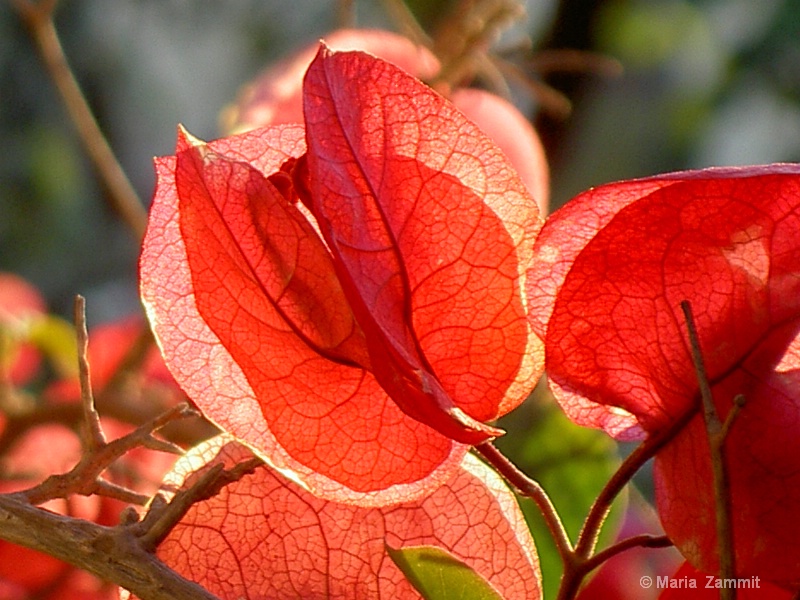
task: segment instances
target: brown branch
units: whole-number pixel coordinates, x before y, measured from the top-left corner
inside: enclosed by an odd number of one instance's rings
[[[424,29],[418,22],[412,12],[403,0],[382,0],[383,5],[390,18],[394,21],[401,33],[418,45],[430,48],[432,45],[432,41]]]
[[[355,0],[338,0],[336,8],[336,20],[337,28],[343,29],[346,28],[352,28],[356,26],[356,19]]]
[[[588,514],[578,538],[576,546],[576,553],[584,558],[588,557],[595,547],[602,525],[610,510],[614,500],[628,483],[639,469],[680,432],[697,412],[697,405],[687,411],[668,428],[650,436],[643,442],[625,459],[595,500]]]
[[[605,78],[612,78],[622,76],[624,68],[621,62],[615,58],[594,52],[575,49],[549,49],[536,52],[528,61],[528,67],[540,74],[562,73],[595,74]]]
[[[497,67],[505,76],[526,88],[527,92],[536,100],[545,112],[557,119],[566,119],[572,112],[572,102],[568,97],[543,81],[531,77],[516,65],[504,59],[497,57],[491,58]]]
[[[138,493],[123,486],[99,478],[94,484],[94,493],[97,495],[118,500],[125,503],[143,506],[150,500],[149,496]]]
[[[682,301],[680,305],[685,318],[692,356],[702,398],[703,412],[709,444],[712,469],[715,503],[716,528],[719,559],[719,578],[724,579],[736,578],[734,535],[732,521],[732,512],[729,477],[725,458],[724,441],[733,421],[743,404],[743,397],[737,395],[737,400],[724,425],[720,420],[715,407],[711,388],[707,374],[691,307],[689,301]],[[720,592],[720,599],[725,600],[736,600],[736,588],[723,588]]]
[[[588,573],[617,552],[615,545],[593,555],[602,527],[615,499],[639,469],[680,432],[698,411],[695,404],[666,429],[650,436],[626,458],[601,491],[591,507],[580,533],[571,560],[564,563],[564,570],[558,596],[558,600],[566,600],[574,597]]]
[[[59,515],[30,505],[21,494],[0,495],[0,539],[47,554],[129,590],[143,600],[217,600],[215,596],[197,584],[182,577],[166,566],[154,555],[146,551],[127,527],[105,527],[79,519]]]
[[[189,487],[176,493],[169,504],[159,495],[154,499],[148,512],[140,522],[131,511],[123,513],[121,524],[115,527],[106,527],[76,518],[56,514],[32,505],[28,493],[0,494],[0,539],[45,553],[129,590],[143,600],[210,600],[217,597],[198,585],[183,578],[160,561],[154,554],[157,547],[186,513],[194,503],[214,496],[225,486],[240,479],[264,463],[259,459],[255,458],[238,464],[226,471],[223,464],[215,465],[206,471]],[[123,488],[115,488],[114,493],[128,491]]]
[[[42,0],[35,2],[28,0],[11,0],[29,30],[47,70],[59,93],[86,151],[108,191],[112,209],[123,219],[139,240],[143,238],[147,220],[147,213],[104,136],[68,64],[53,21],[57,0]]]

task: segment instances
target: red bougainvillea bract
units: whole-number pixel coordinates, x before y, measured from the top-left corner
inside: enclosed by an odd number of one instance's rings
[[[469,445],[500,434],[486,423],[516,407],[527,395],[542,371],[541,343],[528,324],[523,289],[540,223],[537,206],[503,155],[487,137],[440,96],[394,66],[360,52],[332,53],[323,48],[309,69],[304,86],[305,124],[270,127],[204,144],[182,133],[175,156],[157,161],[159,180],[141,260],[142,297],[167,363],[179,383],[206,415],[253,447],[274,466],[289,470],[315,493],[329,499],[377,505],[429,492],[453,473]]]
[[[688,300],[697,323],[700,344],[719,415],[724,420],[738,394],[746,399],[726,441],[731,483],[736,564],[742,576],[757,575],[793,589],[800,587],[800,553],[795,542],[800,533],[796,512],[800,501],[800,335],[800,166],[776,165],[766,167],[711,169],[606,185],[580,195],[550,218],[537,241],[537,259],[528,279],[531,322],[545,340],[550,384],[563,409],[578,423],[603,429],[621,439],[636,439],[664,429],[699,404],[699,389],[680,303]],[[666,533],[687,558],[703,572],[717,573],[715,515],[709,449],[700,414],[657,456],[655,470],[658,509]]]

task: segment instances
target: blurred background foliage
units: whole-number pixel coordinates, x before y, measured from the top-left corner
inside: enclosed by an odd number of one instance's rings
[[[519,0],[527,14],[497,40],[494,51],[516,59],[539,89],[544,81],[569,99],[572,111],[567,114],[544,95],[531,95],[529,86],[511,85],[512,99],[535,123],[547,148],[552,170],[552,202],[554,209],[585,188],[607,182],[690,168],[800,160],[800,0]],[[236,97],[239,88],[270,63],[344,25],[402,30],[394,0],[61,0],[56,22],[68,59],[105,133],[143,202],[148,203],[155,183],[151,157],[172,152],[178,122],[205,140],[221,135],[219,112]],[[75,293],[86,295],[90,325],[139,311],[136,274],[138,240],[114,215],[25,29],[8,0],[0,0],[0,271],[17,272],[42,290],[55,314],[68,315]],[[500,447],[551,492],[571,534],[575,536],[591,502],[619,462],[612,441],[600,433],[571,427],[560,413],[542,402],[526,405],[501,423],[510,433]],[[429,34],[436,31],[469,2],[462,0],[406,0],[406,5]],[[585,50],[621,63],[621,75],[590,60],[577,69],[549,50]],[[554,591],[559,565],[553,549],[546,551],[538,534],[547,591]],[[526,505],[535,532],[544,526]]]
[[[530,72],[532,78],[546,81],[572,100],[571,115],[557,118],[538,108],[536,100],[514,88],[515,100],[535,121],[550,153],[555,207],[590,186],[614,180],[696,167],[800,160],[800,0],[521,0],[528,14],[496,43],[498,50],[514,49],[525,36],[533,43],[528,55],[534,57],[549,49],[587,49],[619,60],[625,69],[621,76],[584,72]],[[220,135],[219,111],[236,97],[237,90],[267,64],[346,22],[364,27],[400,28],[386,2],[369,0],[64,0],[58,8],[57,23],[66,54],[112,145],[141,198],[148,203],[155,182],[150,157],[171,152],[177,122],[206,140]],[[100,187],[26,32],[8,0],[0,2],[0,268],[19,273],[42,289],[54,310],[67,315],[74,293],[87,295],[90,321],[97,322],[137,310],[136,265],[138,242],[105,206]],[[406,0],[426,30],[434,31],[461,0]]]

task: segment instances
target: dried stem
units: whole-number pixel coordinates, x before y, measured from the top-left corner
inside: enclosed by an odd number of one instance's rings
[[[506,60],[496,57],[492,57],[493,62],[503,75],[523,86],[548,114],[559,119],[565,119],[572,113],[572,102],[568,97],[543,81],[531,77],[518,66]]]
[[[139,240],[143,237],[147,220],[146,211],[105,138],[68,64],[53,21],[53,16],[58,0],[11,0],[27,26],[48,72],[57,88],[86,151],[108,191],[112,208],[126,223]]]
[[[617,77],[621,76],[623,72],[623,66],[621,62],[611,57],[593,52],[574,49],[549,49],[538,52],[529,59],[528,66],[540,74],[565,73],[596,74],[606,78]]]
[[[215,496],[223,487],[240,479],[264,464],[260,458],[253,458],[236,465],[231,469],[226,471],[222,463],[218,463],[207,469],[191,487],[177,492],[169,503],[159,502],[154,502],[139,526],[142,530],[139,539],[143,547],[152,551],[164,540],[169,533],[195,503]]]
[[[336,8],[336,22],[338,28],[351,28],[356,26],[356,13],[355,0],[338,0]]]
[[[81,395],[81,402],[84,418],[84,433],[82,437],[83,447],[86,452],[90,453],[106,444],[106,440],[100,424],[100,418],[95,406],[91,384],[90,369],[88,358],[88,333],[86,325],[85,298],[77,294],[74,301],[74,317],[77,337],[79,376]]]
[[[157,542],[163,539],[180,517],[174,517],[164,524],[163,519],[155,521],[154,530],[130,517],[123,524],[110,528],[72,517],[56,514],[38,507],[43,502],[76,494],[90,495],[96,494],[142,505],[148,500],[146,496],[102,479],[101,475],[115,460],[134,448],[143,446],[163,451],[182,453],[181,449],[154,436],[154,432],[170,422],[197,414],[186,405],[178,406],[144,424],[129,434],[111,442],[106,442],[94,403],[91,386],[84,299],[78,295],[75,302],[75,317],[78,346],[79,375],[81,387],[81,412],[84,419],[83,454],[78,464],[68,473],[52,476],[33,488],[10,494],[0,494],[0,539],[45,553],[101,578],[126,588],[144,600],[214,600],[215,596],[200,586],[183,578],[165,565],[153,554]],[[244,468],[238,465],[226,473],[219,474],[211,484],[201,481],[176,497],[177,509],[166,504],[164,515],[184,515],[188,507],[187,497],[191,502],[208,497],[243,473]]]
[[[140,598],[150,600],[218,600],[215,596],[197,584],[185,579],[167,567],[154,555],[144,549],[128,527],[104,527],[90,522],[53,513],[31,505],[19,494],[0,494],[0,539],[45,553],[86,571],[104,580],[111,581],[134,593]]]
[[[734,542],[730,485],[724,449],[725,438],[730,429],[732,423],[743,404],[743,397],[737,395],[737,401],[724,424],[719,420],[703,358],[698,335],[690,303],[684,300],[680,305],[685,317],[691,351],[703,405],[703,412],[710,449],[715,501],[716,527],[719,562],[719,577],[724,580],[736,577]],[[736,588],[723,588],[720,593],[721,600],[736,600]]]
[[[382,0],[383,7],[400,30],[402,34],[421,46],[432,47],[432,41],[403,0]]]
[[[181,449],[153,436],[153,432],[174,420],[195,416],[196,412],[185,405],[179,405],[124,436],[96,448],[91,452],[85,451],[79,463],[67,473],[51,476],[38,485],[23,492],[22,493],[31,504],[37,505],[53,499],[75,494],[89,495],[94,494],[103,495],[110,487],[99,477],[113,462],[134,448],[145,446],[175,453],[182,453]],[[134,498],[135,492],[128,491]]]

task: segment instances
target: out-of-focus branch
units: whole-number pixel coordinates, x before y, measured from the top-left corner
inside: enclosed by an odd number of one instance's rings
[[[106,140],[81,90],[67,61],[54,24],[53,16],[58,0],[12,0],[12,4],[28,28],[49,74],[57,88],[88,155],[107,189],[110,203],[113,209],[123,220],[140,241],[143,237],[147,220],[147,214],[140,200]]]

